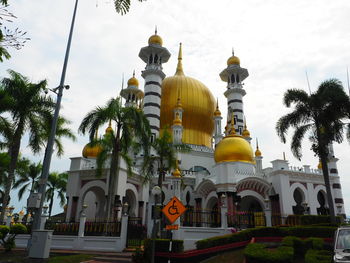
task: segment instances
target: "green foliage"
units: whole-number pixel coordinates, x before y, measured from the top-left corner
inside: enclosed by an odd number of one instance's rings
[[[333,237],[336,227],[330,227],[309,226],[305,227],[266,227],[250,229],[244,230],[237,233],[214,237],[197,241],[196,244],[197,249],[202,249],[233,243],[235,242],[248,241],[253,237],[282,237],[291,236],[303,238],[314,237],[326,238]]]
[[[331,263],[332,261],[332,255],[333,255],[332,251],[325,250],[321,250],[309,249],[306,254],[305,257],[305,263]]]
[[[50,257],[48,263],[63,263],[61,262],[68,263],[78,263],[87,261],[92,259],[93,257],[93,255],[79,254],[81,255],[58,256],[52,257]]]
[[[326,224],[330,224],[331,220],[329,215],[301,215],[300,217],[300,221],[301,225],[317,225]],[[336,226],[340,224],[341,222],[341,218],[340,216],[336,216],[336,224],[333,226]]]
[[[123,15],[129,12],[130,8],[130,0],[114,0],[114,4],[116,12],[122,15]],[[146,0],[137,0],[140,2],[144,1]]]
[[[292,247],[282,246],[274,250],[268,250],[264,244],[254,243],[253,244],[249,244],[244,251],[244,255],[245,255],[248,263],[285,263],[292,262],[293,258],[293,254],[294,252]]]
[[[14,224],[10,227],[2,225],[0,227],[0,243],[4,248],[6,252],[11,251],[15,246],[15,239],[16,235],[20,234],[24,234],[27,233],[27,227],[22,224]]]

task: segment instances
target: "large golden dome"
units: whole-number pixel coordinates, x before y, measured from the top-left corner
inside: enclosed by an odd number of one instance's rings
[[[182,124],[184,129],[182,140],[184,143],[212,147],[212,137],[214,125],[213,118],[215,107],[215,100],[209,89],[201,82],[193,78],[185,76],[182,67],[182,48],[180,43],[180,45],[177,70],[174,76],[165,78],[162,84],[161,111],[160,125],[162,130],[167,127],[170,128],[173,123],[174,115],[173,111],[177,103],[178,98],[180,97],[183,111]]]
[[[102,150],[101,146],[98,145],[92,146],[91,145],[89,142],[88,145],[87,143],[83,149],[82,154],[84,158],[97,158],[97,157],[100,153]]]
[[[227,162],[239,162],[254,163],[254,159],[253,152],[251,146],[242,136],[235,134],[234,129],[232,129],[231,134],[222,139],[217,145],[214,154],[214,158],[216,163]]]

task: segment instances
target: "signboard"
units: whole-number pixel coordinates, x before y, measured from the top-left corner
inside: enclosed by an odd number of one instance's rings
[[[166,230],[178,230],[179,229],[179,225],[175,224],[177,225],[166,225]]]
[[[176,221],[178,217],[182,215],[186,210],[186,208],[176,196],[174,196],[167,204],[162,210],[162,211],[168,219],[172,225],[175,221]]]

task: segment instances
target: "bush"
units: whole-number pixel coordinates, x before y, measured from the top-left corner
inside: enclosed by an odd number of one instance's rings
[[[253,244],[249,244],[244,250],[244,254],[248,263],[285,263],[292,262],[294,252],[292,247],[282,246],[274,250],[268,250],[264,244],[254,243]]]
[[[305,263],[328,263],[332,262],[332,251],[325,250],[321,250],[309,249],[306,254],[305,257]]]
[[[311,225],[326,224],[330,224],[331,220],[329,215],[301,215],[300,217],[300,221],[301,225]],[[341,218],[342,217],[338,216],[336,218],[336,225],[339,225],[341,222]]]
[[[0,243],[4,248],[6,252],[11,251],[15,246],[15,239],[16,235],[20,234],[24,234],[27,233],[27,228],[22,224],[13,224],[10,228],[7,226],[0,226]]]

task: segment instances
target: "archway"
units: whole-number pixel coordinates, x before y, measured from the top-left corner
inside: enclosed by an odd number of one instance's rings
[[[129,203],[128,204],[128,213],[130,217],[136,217],[137,205],[137,201],[136,197],[134,193],[131,189],[127,189],[126,191],[125,198],[125,202]]]
[[[82,199],[83,200],[82,204],[88,205],[85,211],[87,218],[88,221],[102,221],[104,220],[105,212],[106,199],[105,197],[104,190],[101,188],[97,186],[93,186],[89,188],[85,191],[85,192]]]
[[[327,202],[326,193],[322,190],[320,190],[317,194],[317,199],[320,206],[317,209],[317,214],[320,215],[327,215],[329,214],[329,210]]]

